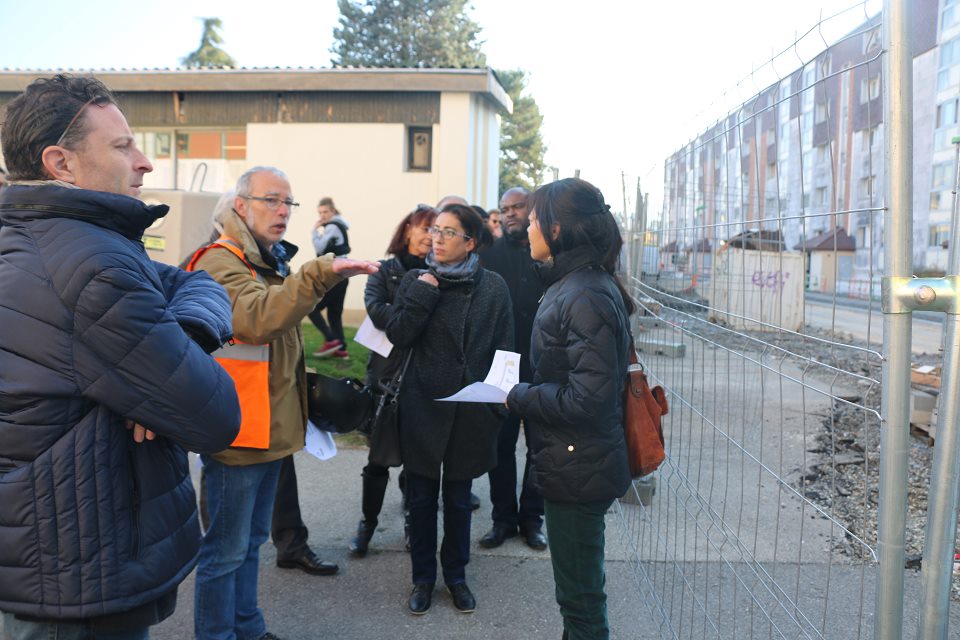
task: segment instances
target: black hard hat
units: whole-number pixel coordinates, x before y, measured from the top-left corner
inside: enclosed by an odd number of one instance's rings
[[[307,373],[308,393],[308,417],[318,428],[339,433],[346,433],[357,429],[371,415],[373,400],[371,392],[358,380],[350,378],[336,378],[316,373]]]

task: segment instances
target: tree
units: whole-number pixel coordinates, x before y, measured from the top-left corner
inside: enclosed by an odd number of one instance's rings
[[[482,67],[487,64],[478,37],[482,28],[467,15],[467,0],[337,0],[340,11],[339,25],[334,28],[334,44],[331,50],[333,64],[344,66],[370,66],[407,68],[424,67],[447,68]]]
[[[532,190],[538,185],[544,168],[544,154],[546,150],[540,130],[543,119],[535,99],[529,95],[523,95],[526,84],[526,74],[522,69],[502,70],[496,72],[501,84],[513,102],[513,113],[502,118],[500,166],[499,171],[499,192],[502,193],[511,187],[522,186]]]
[[[203,30],[199,48],[180,60],[184,67],[219,67],[224,66],[231,67],[236,66],[235,60],[218,46],[223,43],[223,39],[219,32],[224,27],[220,18],[200,18],[203,22]]]

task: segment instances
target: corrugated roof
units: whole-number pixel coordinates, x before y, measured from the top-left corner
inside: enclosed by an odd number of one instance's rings
[[[804,251],[854,251],[856,247],[855,240],[849,236],[843,228],[839,227],[834,230],[823,232],[814,237],[807,240],[796,246],[796,249]]]

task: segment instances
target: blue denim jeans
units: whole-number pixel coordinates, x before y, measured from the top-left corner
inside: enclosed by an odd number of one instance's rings
[[[281,461],[242,466],[225,465],[204,454],[202,458],[210,523],[201,546],[195,584],[195,635],[198,640],[252,640],[266,633],[265,621],[257,603],[257,593],[260,546],[268,539],[274,500]]]
[[[469,561],[469,549],[472,509],[470,503],[471,480],[458,481],[436,480],[408,472],[406,476],[406,493],[410,516],[410,536],[413,584],[434,584],[437,576],[437,532],[438,498],[442,488],[444,511],[444,535],[440,553],[440,558],[445,584],[451,585],[465,582],[465,568]]]
[[[87,624],[47,622],[35,622],[16,619],[14,615],[9,613],[4,613],[0,636],[5,640],[148,640],[148,628],[129,631],[117,632],[95,631]]]

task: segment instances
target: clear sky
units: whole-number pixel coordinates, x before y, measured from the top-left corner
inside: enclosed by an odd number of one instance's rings
[[[529,89],[543,112],[548,164],[558,168],[562,178],[580,168],[581,176],[600,185],[613,209],[623,209],[621,173],[627,174],[630,207],[638,178],[658,209],[663,187],[663,159],[729,110],[774,80],[776,72],[787,74],[824,45],[818,30],[802,40],[802,48],[778,58],[773,70],[764,64],[825,17],[850,9],[827,25],[822,36],[831,41],[881,9],[881,0],[643,0],[474,0],[471,15],[482,27],[483,48],[493,68],[524,68],[530,75]],[[224,49],[245,67],[329,67],[332,32],[339,14],[335,0],[255,1],[160,0],[155,2],[51,0],[0,0],[0,69],[127,69],[172,68],[199,43],[202,16],[220,17],[224,23]]]

